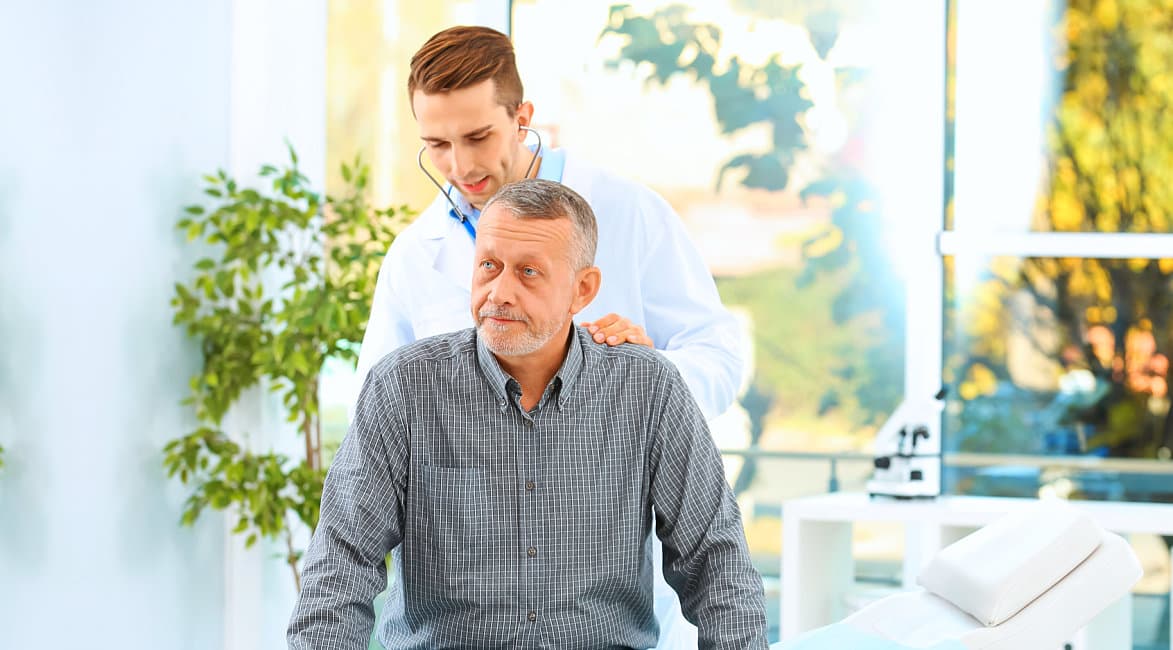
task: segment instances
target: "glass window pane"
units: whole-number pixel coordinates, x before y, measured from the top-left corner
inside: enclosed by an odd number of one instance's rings
[[[960,0],[956,2],[955,134],[955,224],[958,229],[1003,229],[1023,231],[1173,232],[1173,102],[1173,39],[1173,13],[1167,0],[1133,0],[1114,2],[1031,0],[1015,4],[1011,15],[1000,3]]]
[[[1170,348],[1173,344],[1173,260],[1102,260],[1078,258],[984,258],[960,256],[945,258],[947,303],[944,379],[951,389],[944,422],[947,448],[952,451],[981,453],[1169,460],[1173,434],[1168,385]],[[1173,498],[1173,480],[1160,490],[1136,489],[1120,496],[1135,500]]]
[[[418,212],[434,198],[436,190],[417,168],[415,155],[419,141],[406,90],[410,57],[431,35],[451,25],[476,23],[476,1],[396,2],[392,0],[331,0],[328,5],[327,58],[327,164],[326,191],[332,194],[344,194],[347,186],[339,169],[359,156],[370,166],[368,191],[371,204],[380,207],[405,205]],[[347,411],[361,384],[351,363],[331,359],[324,367],[320,387],[324,454],[329,462],[348,426]]]
[[[902,16],[899,29],[916,35],[895,48],[889,35],[898,27],[882,2],[716,2],[696,3],[518,0],[513,3],[513,37],[528,99],[535,103],[535,122],[551,146],[560,146],[658,190],[679,213],[713,272],[725,303],[743,316],[754,345],[752,376],[738,408],[715,426],[718,442],[727,447],[840,450],[870,448],[874,431],[902,398],[904,352],[904,276],[897,248],[909,224],[885,208],[900,202],[909,179],[894,171],[917,148],[915,130],[902,123],[911,115],[884,94],[896,78],[917,92],[919,71],[896,66],[894,50],[917,61],[941,61],[944,21],[922,27],[917,16]],[[940,107],[939,92],[925,104]],[[930,174],[939,179],[939,160]]]

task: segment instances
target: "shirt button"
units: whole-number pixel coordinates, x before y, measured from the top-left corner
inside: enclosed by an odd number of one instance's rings
[[[532,558],[537,556],[537,550],[536,548],[531,546],[527,550],[527,555]]]
[[[527,616],[527,620],[531,622],[537,621],[536,620],[537,616],[536,612],[532,610],[528,612]]]
[[[528,480],[525,484],[525,488],[527,491],[531,491],[535,489],[535,485],[534,481],[530,480]]]
[[[534,426],[534,422],[531,420],[527,419],[526,418],[525,423],[526,428],[531,428]]]

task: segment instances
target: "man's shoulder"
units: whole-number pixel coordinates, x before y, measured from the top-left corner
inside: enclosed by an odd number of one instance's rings
[[[424,338],[402,346],[387,354],[372,368],[371,373],[385,378],[400,377],[418,377],[420,372],[427,372],[432,368],[452,362],[471,355],[475,355],[475,336],[473,327]]]
[[[663,376],[670,377],[677,372],[675,365],[659,352],[646,346],[627,343],[615,346],[605,345],[594,342],[580,327],[580,341],[583,348],[587,367],[594,367],[601,375],[624,381],[640,378],[650,379]]]

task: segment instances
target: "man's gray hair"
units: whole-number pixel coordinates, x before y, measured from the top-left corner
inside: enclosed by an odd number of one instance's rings
[[[576,272],[594,265],[597,246],[597,222],[592,209],[585,199],[569,187],[558,182],[541,179],[525,179],[504,185],[487,201],[482,210],[482,214],[495,204],[499,204],[517,218],[544,218],[549,219],[570,218],[574,231],[570,260]]]

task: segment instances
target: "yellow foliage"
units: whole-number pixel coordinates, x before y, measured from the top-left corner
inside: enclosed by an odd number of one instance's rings
[[[986,395],[992,394],[996,391],[997,385],[997,377],[991,369],[982,364],[974,364],[970,370],[970,375],[974,386],[979,394]]]
[[[1095,293],[1095,284],[1093,278],[1081,268],[1076,268],[1071,270],[1068,280],[1068,291],[1073,295],[1089,295]]]
[[[1082,204],[1068,192],[1056,192],[1053,196],[1051,203],[1051,213],[1053,226],[1056,231],[1079,231],[1085,216]]]
[[[806,253],[813,258],[818,258],[828,254],[836,249],[843,243],[844,237],[843,231],[838,226],[830,226],[807,246]]]
[[[1066,40],[1069,42],[1077,42],[1082,34],[1085,25],[1086,19],[1085,15],[1078,11],[1069,11],[1067,15],[1066,24]]]
[[[1096,5],[1094,10],[1096,20],[1100,26],[1107,30],[1111,30],[1115,29],[1119,21],[1119,12],[1115,0],[1100,0]]]

